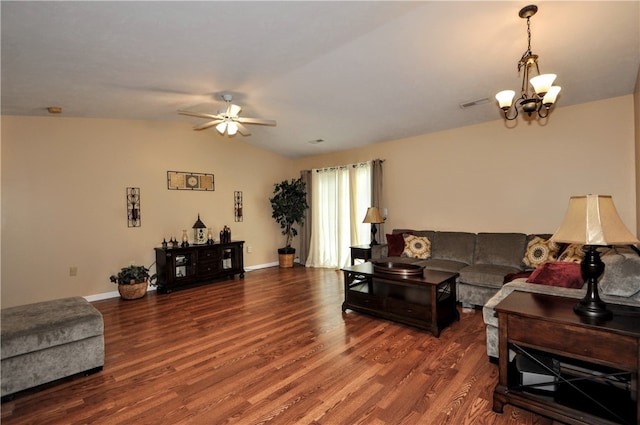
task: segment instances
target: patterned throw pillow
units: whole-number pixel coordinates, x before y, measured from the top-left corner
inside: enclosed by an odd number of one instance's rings
[[[427,237],[420,237],[412,235],[406,234],[404,235],[405,247],[402,255],[413,258],[426,259],[430,258],[431,254],[431,243]]]
[[[523,263],[527,266],[535,269],[542,264],[549,261],[554,261],[560,249],[560,245],[553,241],[544,239],[538,236],[536,236],[528,243],[524,258],[523,259]]]
[[[579,244],[570,244],[561,252],[558,258],[558,261],[567,262],[571,262],[580,263],[584,257],[583,245]]]

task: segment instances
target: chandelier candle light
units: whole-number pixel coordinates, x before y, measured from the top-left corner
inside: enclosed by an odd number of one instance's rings
[[[527,21],[528,46],[518,63],[518,72],[522,72],[521,100],[518,102],[522,110],[530,116],[535,112],[541,118],[546,118],[549,114],[550,107],[555,103],[561,87],[552,85],[556,78],[556,74],[540,74],[538,63],[538,55],[532,53],[531,48],[531,41],[530,18],[535,15],[538,9],[537,5],[527,5],[519,11],[519,16]],[[518,106],[512,108],[515,91],[511,90],[505,90],[497,93],[495,97],[504,114],[504,118],[508,120],[513,120],[517,118],[518,114]],[[533,67],[538,75],[528,79]]]
[[[597,195],[571,196],[565,217],[559,228],[551,238],[552,241],[565,243],[582,244],[585,255],[581,263],[581,272],[587,283],[587,291],[585,296],[574,308],[574,313],[587,318],[605,320],[612,317],[611,311],[607,310],[605,304],[599,296],[597,283],[605,268],[597,248],[602,246],[638,244],[640,242],[624,225],[617,212],[611,196]]]

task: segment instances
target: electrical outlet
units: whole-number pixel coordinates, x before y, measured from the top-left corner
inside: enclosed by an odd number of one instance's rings
[[[252,253],[253,251],[253,247],[251,246],[247,246],[247,251],[248,253]]]
[[[78,268],[75,266],[71,266],[69,269],[69,276],[73,277],[77,276],[77,274]]]

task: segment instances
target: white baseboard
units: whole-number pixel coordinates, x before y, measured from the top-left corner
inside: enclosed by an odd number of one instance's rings
[[[98,294],[93,295],[83,296],[87,301],[91,302],[120,297],[118,290],[109,292]],[[277,262],[251,266],[245,268],[245,272],[250,272],[256,270],[278,266],[280,264]],[[149,286],[147,291],[156,291],[156,286]]]

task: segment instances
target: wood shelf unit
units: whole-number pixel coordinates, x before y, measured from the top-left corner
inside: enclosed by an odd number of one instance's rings
[[[240,278],[244,278],[243,249],[244,241],[234,241],[227,243],[222,243],[195,245],[170,249],[155,248],[158,292],[169,293],[176,289],[197,284],[208,283],[224,278],[232,278],[237,274]]]

